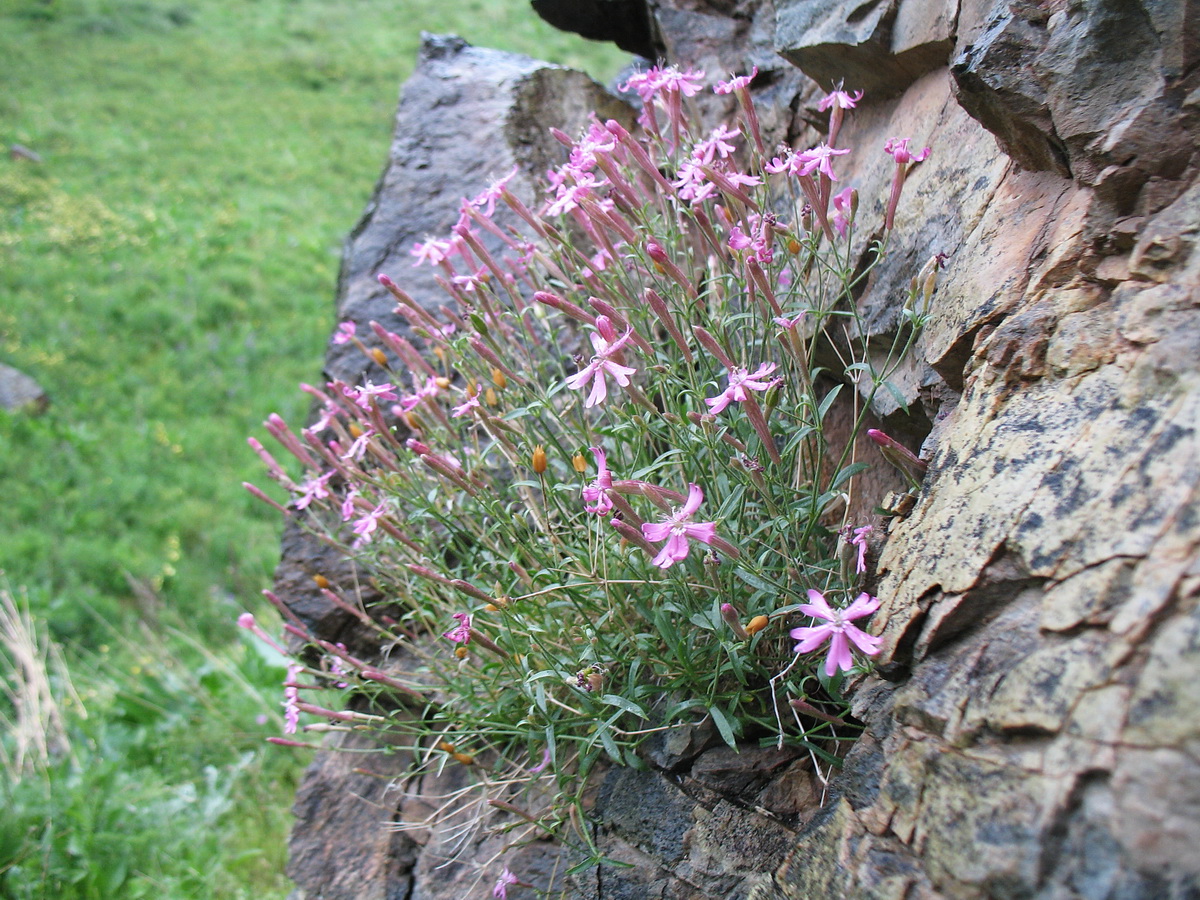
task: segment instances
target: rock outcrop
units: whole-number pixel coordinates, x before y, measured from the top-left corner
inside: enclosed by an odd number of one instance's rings
[[[1070,898],[1139,900],[1200,897],[1200,298],[1200,185],[1197,180],[1199,17],[1190,3],[1148,0],[1005,2],[998,0],[647,0],[629,15],[644,16],[654,48],[672,62],[721,74],[760,69],[756,83],[771,138],[808,145],[822,139],[815,101],[836,82],[868,92],[839,141],[858,150],[842,178],[860,190],[865,234],[881,219],[893,162],[881,152],[886,139],[901,135],[934,151],[911,175],[890,255],[859,299],[873,336],[884,342],[895,328],[909,277],[934,252],[951,257],[916,357],[898,380],[902,397],[881,396],[875,412],[885,424],[904,421],[899,399],[914,407],[930,468],[916,506],[879,547],[875,630],[886,638],[877,672],[856,686],[853,709],[867,729],[826,790],[806,760],[751,750],[737,756],[702,740],[683,754],[661,756],[658,772],[611,771],[598,791],[596,837],[603,850],[632,869],[594,871],[573,881],[570,896],[592,898]],[[411,242],[452,225],[459,200],[516,165],[525,175],[546,167],[545,124],[572,130],[603,97],[580,75],[431,38],[401,105],[391,159],[366,215],[349,242],[339,286],[339,315],[401,329],[373,275],[383,267],[400,270]],[[315,765],[302,792],[293,867],[301,898],[486,897],[491,885],[469,880],[467,867],[430,872],[434,838],[387,830],[405,814],[381,771],[363,772],[329,754]],[[326,370],[347,380],[362,374],[362,357],[332,346]],[[528,848],[530,872],[557,862],[550,848]],[[378,828],[342,824],[347,801]],[[420,299],[434,294],[416,280],[405,287]]]

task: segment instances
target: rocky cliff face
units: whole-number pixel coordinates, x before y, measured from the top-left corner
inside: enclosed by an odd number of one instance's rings
[[[853,703],[867,731],[826,789],[805,759],[753,749],[736,756],[695,734],[656,751],[657,772],[612,771],[597,791],[595,836],[608,855],[635,867],[594,871],[573,881],[568,895],[583,898],[1082,898],[1102,900],[1200,897],[1200,306],[1198,139],[1200,11],[1184,0],[874,0],[580,0],[573,4],[534,3],[555,23],[606,37],[718,75],[757,67],[769,139],[807,145],[820,139],[815,100],[837,81],[869,93],[843,130],[842,144],[871,149],[898,135],[935,151],[911,176],[892,254],[859,300],[881,342],[895,329],[908,277],[934,252],[951,256],[918,354],[900,380],[931,466],[915,509],[876,550],[884,652],[876,673],[857,686]],[[373,273],[406,270],[408,246],[453,224],[458,201],[515,165],[526,175],[545,169],[550,124],[572,131],[604,97],[581,75],[432,38],[401,104],[391,159],[367,213],[349,241],[338,293],[339,316],[400,328]],[[323,755],[300,792],[292,871],[301,898],[487,897],[491,885],[475,878],[493,850],[484,841],[471,864],[436,871],[437,836],[387,829],[414,809],[386,780],[403,759]],[[351,626],[299,577],[320,568],[297,538],[289,544],[280,578],[300,613],[334,639],[355,639]],[[859,168],[844,176],[861,191],[868,231],[882,215],[891,159],[859,152]],[[331,344],[327,372],[351,380],[363,365]],[[559,861],[553,847],[526,847],[528,871],[548,871]],[[875,412],[885,425],[901,422],[895,399],[884,396]],[[410,282],[409,293],[433,301],[435,286]]]

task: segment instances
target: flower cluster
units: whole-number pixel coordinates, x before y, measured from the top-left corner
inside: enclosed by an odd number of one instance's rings
[[[852,478],[867,466],[855,443],[875,392],[885,388],[923,321],[915,311],[885,360],[869,349],[853,296],[886,251],[886,236],[865,255],[855,241],[858,198],[842,167],[852,150],[837,143],[845,116],[863,97],[837,89],[819,105],[831,115],[826,139],[807,149],[766,149],[750,91],[754,72],[717,83],[714,91],[738,98],[738,121],[701,129],[689,106],[704,84],[703,73],[655,66],[624,85],[642,99],[639,135],[617,121],[593,121],[579,138],[555,132],[567,151],[538,202],[516,194],[510,173],[467,201],[450,235],[429,237],[412,247],[414,265],[433,266],[446,298],[418,301],[384,272],[378,277],[408,329],[341,324],[333,342],[357,347],[385,378],[304,388],[320,408],[315,423],[297,431],[273,416],[266,429],[304,470],[296,479],[257,440],[250,442],[288,498],[282,502],[250,490],[354,558],[388,602],[365,608],[354,586],[318,581],[324,598],[414,665],[384,670],[315,637],[293,616],[285,628],[317,654],[288,676],[288,728],[299,725],[301,673],[314,684],[407,697],[425,711],[403,724],[422,763],[490,766],[504,777],[480,778],[481,787],[551,781],[560,792],[554,810],[578,801],[587,772],[601,755],[628,763],[644,734],[709,718],[731,746],[750,729],[773,728],[780,742],[832,741],[841,680],[879,652],[881,641],[857,626],[881,604],[861,590],[872,524],[851,517],[866,506],[851,494]],[[899,166],[886,218],[890,230],[904,176],[927,155],[896,139],[885,148]],[[852,424],[849,440],[834,441],[825,431],[826,415],[839,402]],[[363,728],[369,713],[332,714],[333,728]],[[812,361],[826,345],[844,362],[840,372]],[[775,695],[792,698],[794,722],[783,722]],[[496,897],[518,882],[506,867],[496,884]],[[839,542],[853,549],[853,565],[838,564]],[[506,795],[489,797],[490,809],[510,809]]]

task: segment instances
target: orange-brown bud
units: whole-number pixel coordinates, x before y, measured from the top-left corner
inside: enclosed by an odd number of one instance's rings
[[[492,372],[492,381],[496,388],[503,390],[507,385],[507,378],[503,372],[499,368],[493,367]]]
[[[435,383],[440,390],[447,390],[451,386],[451,382],[449,378],[442,376],[440,376],[435,379]]]
[[[802,246],[798,240],[793,237],[788,240],[787,245],[789,252],[796,256],[801,250]]]
[[[534,449],[531,460],[534,472],[540,475],[544,473],[548,467],[548,461],[546,453],[542,445],[538,444]]]
[[[456,657],[461,660],[466,659],[469,654],[467,648],[462,646],[456,647],[454,652]]]
[[[757,615],[750,620],[745,626],[745,631],[752,636],[766,628],[769,623],[769,618],[764,615]]]
[[[388,367],[388,359],[386,354],[381,348],[372,348],[370,351],[370,355],[373,360],[382,367]]]
[[[473,765],[475,761],[474,757],[469,754],[458,752],[451,754],[453,758],[461,764],[467,766]]]
[[[579,473],[584,473],[587,469],[587,461],[582,453],[576,453],[571,460],[573,469]]]
[[[348,428],[349,432],[353,438],[357,438],[362,436],[364,432],[361,426],[354,422],[350,422]]]
[[[488,406],[495,407],[498,403],[498,397],[494,388],[488,387],[485,392],[484,397],[485,401]]]
[[[448,741],[443,740],[438,742],[435,748],[447,753],[452,753],[456,752],[456,746]]]
[[[313,575],[313,581],[321,590],[328,589],[331,585],[330,581],[324,576],[318,573],[318,574]]]

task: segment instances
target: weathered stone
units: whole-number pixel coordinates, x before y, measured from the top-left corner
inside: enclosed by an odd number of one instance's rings
[[[43,389],[33,378],[10,366],[0,363],[0,409],[12,412],[32,412],[39,415],[49,407],[49,397]]]
[[[862,90],[880,99],[895,96],[923,75],[945,65],[954,45],[953,26],[956,5],[945,0],[838,0],[779,0],[776,5],[776,47],[779,53],[827,90],[843,81],[847,88]]]
[[[610,41],[623,50],[651,60],[659,55],[653,39],[646,0],[531,0],[532,9],[544,20],[558,29],[578,34],[590,40]]]

